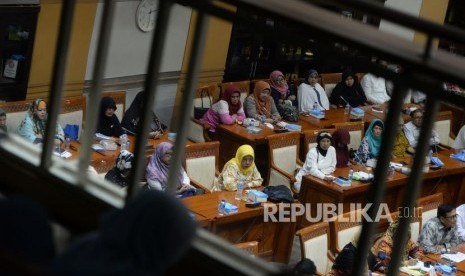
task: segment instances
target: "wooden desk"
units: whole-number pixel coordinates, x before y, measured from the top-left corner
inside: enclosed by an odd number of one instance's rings
[[[426,254],[423,261],[429,261],[445,264],[448,262],[445,260],[441,259],[441,254]],[[460,261],[462,262],[456,263],[457,271],[457,275],[465,275],[465,261]],[[458,251],[460,252],[465,253],[465,244],[463,243],[457,246]]]
[[[245,202],[234,199],[235,192],[223,191],[181,199],[190,211],[211,221],[211,232],[234,244],[243,242],[254,241],[259,241],[259,255],[265,259],[276,262],[287,263],[289,259],[292,248],[293,239],[295,234],[295,223],[275,222],[264,222],[263,215],[263,207],[250,209],[245,206]],[[222,198],[239,207],[238,212],[230,215],[218,215],[218,205]]]
[[[298,200],[302,203],[311,203],[311,216],[316,217],[316,203],[332,203],[334,204],[343,203],[343,212],[350,211],[350,203],[358,203],[365,204],[371,201],[367,198],[370,184],[362,183],[358,181],[352,181],[351,187],[342,187],[332,182],[325,181],[312,176],[304,176]],[[431,170],[423,176],[422,188],[419,196],[422,197],[439,192],[443,193],[445,203],[461,204],[465,195],[465,163],[453,159],[449,157],[451,151],[442,151],[438,156],[444,162],[445,166],[440,169],[435,171]],[[388,204],[390,211],[397,211],[397,209],[402,203],[403,197],[406,192],[407,176],[395,171],[393,178],[386,181],[385,186],[386,189],[383,202]],[[347,176],[349,168],[337,168],[334,174],[336,176]],[[297,228],[299,229],[311,224],[303,217],[298,223]],[[412,163],[411,157],[403,158],[408,164]],[[367,169],[363,167],[355,167],[355,171]]]

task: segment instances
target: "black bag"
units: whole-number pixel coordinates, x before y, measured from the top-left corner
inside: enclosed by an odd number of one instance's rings
[[[194,107],[194,118],[197,119],[201,119],[207,111],[208,111],[209,107],[204,107],[204,96],[210,101],[210,107],[212,103],[211,100],[211,96],[208,90],[206,89],[202,89],[200,93],[201,105],[201,107]]]
[[[279,104],[277,107],[278,111],[283,119],[287,121],[296,122],[299,120],[299,112],[296,107],[293,106],[288,104]]]
[[[293,201],[293,197],[290,189],[284,185],[280,185],[276,186],[268,186],[263,189],[263,192],[268,195],[268,200],[270,201],[280,203],[278,202],[292,203]]]

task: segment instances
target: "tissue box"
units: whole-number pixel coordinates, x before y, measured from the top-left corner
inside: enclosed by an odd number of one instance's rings
[[[345,180],[341,178],[338,177],[333,181],[337,184],[343,187],[346,187],[351,186],[351,181],[349,180]]]
[[[296,124],[288,124],[284,127],[288,130],[291,131],[301,131],[301,126]]]
[[[223,211],[226,214],[230,214],[238,212],[238,207],[228,202],[226,202],[224,206]]]
[[[362,117],[364,116],[364,112],[363,109],[359,108],[352,108],[351,113],[349,113],[353,116],[358,117]]]
[[[325,117],[325,113],[321,111],[311,110],[313,111],[310,111],[309,115],[316,118],[321,119]]]
[[[260,191],[254,190],[250,190],[248,193],[248,200],[254,202],[267,202],[267,199],[268,195]]]

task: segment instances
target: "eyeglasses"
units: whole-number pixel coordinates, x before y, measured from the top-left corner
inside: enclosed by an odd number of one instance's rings
[[[46,109],[37,109],[38,112],[46,112]]]
[[[444,218],[449,219],[456,219],[457,218],[457,214],[450,216],[444,216]]]

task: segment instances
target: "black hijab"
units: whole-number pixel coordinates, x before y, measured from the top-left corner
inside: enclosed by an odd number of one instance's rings
[[[102,134],[108,136],[118,137],[124,133],[120,122],[117,116],[114,114],[110,117],[106,116],[105,113],[108,108],[112,108],[117,109],[116,104],[113,98],[109,97],[103,97],[101,100],[100,108],[99,121],[97,129],[97,132]]]
[[[353,107],[357,107],[361,105],[367,101],[366,96],[360,84],[357,79],[356,75],[349,69],[346,69],[342,74],[342,79],[336,86],[333,90],[329,99],[330,103],[340,106],[345,106],[347,101]],[[350,75],[354,80],[354,84],[350,87],[346,85],[345,81]],[[341,99],[342,96],[345,100]]]

